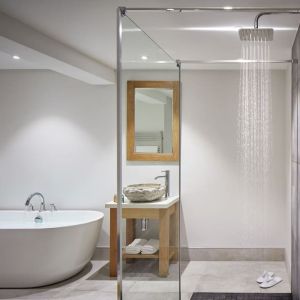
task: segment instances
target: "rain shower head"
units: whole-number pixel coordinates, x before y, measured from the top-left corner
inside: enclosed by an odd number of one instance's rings
[[[239,30],[239,36],[241,41],[272,41],[273,39],[273,32],[274,32],[272,28],[243,28]]]

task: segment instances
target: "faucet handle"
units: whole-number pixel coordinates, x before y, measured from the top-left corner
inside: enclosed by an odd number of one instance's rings
[[[53,203],[51,203],[50,206],[50,210],[51,212],[56,211],[57,211],[56,205]]]
[[[167,174],[168,173],[170,173],[170,170],[164,170],[160,171],[163,172]]]

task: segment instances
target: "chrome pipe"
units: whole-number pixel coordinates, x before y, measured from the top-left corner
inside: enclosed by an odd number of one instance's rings
[[[181,64],[231,64],[249,62],[264,62],[266,61],[257,60],[246,60],[248,61],[237,59],[239,60],[180,60]],[[292,63],[293,61],[292,59],[288,59],[286,60],[270,60],[266,62],[270,63]]]
[[[232,7],[226,6],[224,7],[126,7],[126,11],[156,11],[177,12],[183,12],[212,11],[216,11],[237,12],[268,12],[271,10],[275,12],[286,12],[291,11],[300,10],[300,8],[299,7],[295,8],[289,8],[283,7],[279,8],[261,7]]]
[[[182,145],[182,96],[181,75],[181,61],[177,59],[176,63],[178,68],[179,75],[178,73],[179,87],[179,167],[178,165],[179,171],[179,192],[178,190],[179,196],[179,200],[178,207],[179,205],[178,214],[178,245],[174,245],[178,247],[178,254],[179,268],[178,272],[179,292],[179,300],[181,300],[182,289],[181,282],[181,251],[181,237],[180,233],[181,223],[181,185],[182,167],[181,163],[182,159],[182,153],[181,155]]]
[[[141,231],[144,232],[148,230],[149,226],[149,219],[145,218],[141,219]]]
[[[255,18],[254,23],[254,28],[257,29],[258,29],[259,25],[258,23],[260,18],[263,16],[267,15],[278,14],[300,14],[300,9],[289,9],[291,10],[281,11],[271,10],[267,12],[262,12],[258,14]]]
[[[235,60],[176,60],[176,62],[180,61],[183,64],[231,64],[247,62],[263,62],[265,61],[252,60],[244,61],[246,60],[237,59]],[[291,63],[294,61],[291,59],[281,59],[277,60],[269,60],[268,63]],[[158,61],[160,62],[152,62],[148,63],[148,65],[162,64],[169,65],[170,65],[175,62],[168,61],[164,61],[166,62]],[[146,63],[145,62],[137,61],[127,61],[123,64],[128,64],[132,63],[136,64],[140,63],[141,64],[146,65]]]
[[[117,250],[118,248],[117,255],[117,299],[122,300],[123,296],[122,285],[122,275],[123,271],[122,264],[122,232],[121,228],[122,212],[122,118],[122,91],[121,87],[122,81],[122,19],[126,12],[125,8],[119,7],[117,10]]]

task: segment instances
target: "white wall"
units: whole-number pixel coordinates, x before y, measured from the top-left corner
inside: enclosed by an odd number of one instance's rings
[[[183,128],[182,145],[182,206],[181,237],[182,245],[192,248],[289,248],[287,237],[290,233],[287,219],[290,213],[287,206],[290,200],[288,196],[289,153],[288,146],[290,142],[289,128],[290,120],[290,100],[287,94],[287,85],[286,72],[282,70],[272,71],[273,117],[273,149],[271,177],[272,193],[263,203],[258,203],[249,211],[249,205],[243,201],[238,185],[237,146],[237,113],[239,89],[239,71],[218,70],[194,71],[184,71],[182,75],[182,124]],[[152,181],[154,176],[163,168],[171,168],[173,193],[178,191],[178,170],[176,166],[160,164],[134,163],[126,162],[124,149],[124,184]],[[124,85],[129,80],[177,80],[177,72],[149,71],[129,71],[124,73]],[[125,94],[125,85],[122,90]]]
[[[273,119],[273,149],[271,177],[272,195],[262,203],[257,203],[253,209],[245,210],[249,205],[242,199],[238,184],[238,172],[236,156],[237,111],[239,84],[239,71],[183,71],[182,77],[183,85],[182,162],[182,243],[192,248],[261,248],[266,247],[277,248],[286,248],[286,237],[289,233],[286,220],[287,190],[287,166],[289,162],[287,152],[287,145],[290,139],[286,135],[290,120],[287,110],[291,99],[286,99],[286,71],[272,71]]]
[[[60,209],[82,208],[87,209],[98,209],[106,213],[104,227],[99,245],[108,246],[108,215],[103,203],[111,200],[116,190],[116,170],[115,123],[116,109],[115,88],[91,86],[49,71],[0,71],[0,209],[22,209],[26,198],[31,192],[38,191],[45,193],[47,203],[55,202]],[[183,71],[182,77],[183,85],[182,94],[183,98],[182,175],[182,242],[184,246],[205,248],[240,247],[287,247],[287,237],[290,233],[288,226],[288,190],[286,177],[289,172],[287,146],[289,142],[289,101],[287,97],[286,72],[282,71],[273,71],[273,102],[274,153],[272,174],[274,190],[272,195],[265,204],[261,204],[257,209],[261,223],[255,225],[256,233],[248,240],[243,239],[245,231],[243,220],[244,211],[236,184],[236,118],[238,95],[239,71],[215,71]],[[162,169],[171,169],[171,195],[178,194],[178,163],[156,163],[126,162],[125,156],[126,150],[124,142],[123,149],[124,185],[140,182],[152,182]],[[177,72],[155,72],[129,71],[124,74],[124,96],[126,91],[126,80],[177,80]],[[123,136],[125,141],[126,134],[125,125]]]
[[[104,203],[111,200],[116,189],[115,172],[116,168],[115,137],[115,118],[116,112],[115,87],[92,86],[50,71],[0,71],[0,89],[1,93],[0,104],[0,209],[23,209],[26,198],[30,193],[38,191],[44,193],[47,204],[55,203],[59,209],[96,209],[105,212]],[[108,245],[108,219],[106,214],[104,222],[104,230],[101,235],[100,245]]]
[[[164,105],[163,103],[159,104],[151,104],[140,101],[136,101],[135,104],[135,132],[151,132],[158,131],[156,132],[163,131],[164,129]],[[152,121],[155,119],[155,122]]]

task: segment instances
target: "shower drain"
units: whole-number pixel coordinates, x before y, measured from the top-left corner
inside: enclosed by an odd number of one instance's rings
[[[292,296],[291,293],[203,293],[197,292],[199,293],[193,293],[191,300],[292,300]]]

